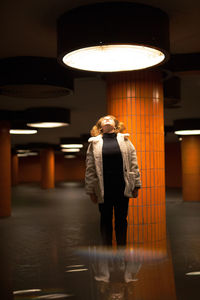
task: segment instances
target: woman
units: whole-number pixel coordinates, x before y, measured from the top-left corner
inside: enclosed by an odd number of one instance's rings
[[[112,228],[113,208],[114,206],[115,220],[115,229],[117,245],[125,245],[126,243],[127,222],[128,206],[129,197],[137,198],[138,194],[138,190],[141,186],[140,177],[137,161],[136,152],[134,147],[128,138],[129,134],[124,134],[120,133],[124,128],[123,123],[121,123],[113,116],[109,115],[99,119],[95,126],[92,128],[91,133],[92,137],[88,140],[90,144],[87,151],[85,183],[86,193],[90,195],[92,202],[99,203],[99,208],[101,216],[100,227],[104,246],[105,245],[112,245]]]

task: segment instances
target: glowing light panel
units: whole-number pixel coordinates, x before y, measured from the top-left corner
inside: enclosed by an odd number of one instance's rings
[[[178,131],[173,132],[178,135],[200,135],[200,130],[180,130]]]
[[[84,146],[81,144],[62,144],[61,147],[64,148],[81,148]]]
[[[26,135],[35,134],[37,133],[37,130],[27,129],[22,129],[24,130],[20,129],[10,129],[10,134],[28,134]]]
[[[200,271],[195,271],[197,272],[189,272],[185,274],[191,276],[197,275],[200,275]]]
[[[76,157],[75,155],[65,155],[64,158],[68,159],[72,159]]]
[[[66,149],[64,148],[60,150],[63,152],[78,152],[81,150],[78,148],[74,148]]]
[[[59,127],[66,126],[70,125],[68,123],[56,122],[41,122],[37,123],[28,123],[27,126],[39,128],[54,128]]]
[[[144,69],[156,65],[160,63],[165,59],[165,55],[160,51],[153,48],[143,46],[135,45],[107,45],[103,46],[97,46],[79,49],[71,52],[67,54],[63,57],[63,63],[73,68],[85,70],[89,71],[108,72],[126,71]]]

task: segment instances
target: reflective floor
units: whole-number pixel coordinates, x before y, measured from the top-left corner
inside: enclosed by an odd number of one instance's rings
[[[135,245],[125,248],[109,248],[101,246],[101,239],[99,229],[99,213],[96,205],[90,202],[81,184],[73,183],[61,183],[53,190],[46,191],[35,185],[23,185],[13,188],[12,195],[12,217],[0,219],[0,300],[41,299],[96,299],[100,300],[113,299],[119,300],[124,299],[146,300],[175,299],[179,300],[200,299],[200,275],[189,275],[200,271],[200,203],[182,203],[181,190],[175,189],[167,189],[167,222],[168,236],[167,240],[147,244]]]

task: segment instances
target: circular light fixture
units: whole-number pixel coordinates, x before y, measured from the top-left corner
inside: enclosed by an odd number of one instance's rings
[[[123,71],[138,70],[147,68],[156,65],[160,63],[165,59],[165,54],[158,50],[148,47],[133,45],[107,45],[103,46],[98,46],[85,48],[78,50],[73,51],[63,57],[64,64],[73,68],[85,70],[89,71],[106,72],[114,72]]]
[[[61,151],[64,152],[68,152],[72,153],[75,152],[79,152],[80,150],[80,148],[72,148],[68,149],[62,148]]]
[[[20,111],[16,112],[13,112],[13,118],[15,118],[15,120],[11,122],[10,134],[21,135],[27,135],[36,134],[37,132],[37,130],[35,129],[33,129],[27,126],[24,121],[23,122],[20,118],[22,114],[22,112]]]
[[[81,143],[81,139],[77,137],[66,137],[64,138],[60,138],[60,146],[63,148],[71,149],[72,148],[79,148],[79,149],[83,148],[83,144]]]
[[[200,135],[200,119],[179,119],[174,121],[174,133],[177,135]]]
[[[65,108],[55,107],[37,107],[33,108],[30,108],[24,111],[24,114],[27,121],[27,125],[31,127],[42,128],[53,128],[57,127],[68,126],[70,122],[70,112],[69,110]]]
[[[60,66],[55,58],[38,57],[28,56],[20,56],[18,57],[11,57],[0,60],[0,90],[1,94],[8,96],[14,97],[27,98],[53,98],[67,95],[72,94],[73,86],[73,77],[70,71],[65,69]]]
[[[68,123],[56,122],[40,122],[36,123],[27,123],[28,126],[38,128],[54,128],[66,126],[70,125]]]
[[[38,156],[38,152],[28,152],[27,155],[30,156]]]
[[[10,134],[17,134],[22,135],[20,134],[27,135],[36,134],[37,132],[37,130],[25,129],[10,129]]]
[[[17,156],[20,157],[28,157],[28,153],[18,153]]]
[[[193,276],[200,275],[200,271],[196,271],[194,272],[190,272],[186,273],[186,275]]]
[[[180,130],[178,131],[173,132],[178,135],[200,135],[200,130]]]
[[[70,148],[68,149],[73,148],[81,148],[84,146],[81,144],[62,144],[61,147],[64,148]]]
[[[74,155],[65,155],[64,158],[71,159],[76,158],[76,156]]]
[[[25,149],[19,149],[18,148],[17,153],[27,153],[31,152],[31,150]]]
[[[58,40],[58,58],[59,62],[69,67],[88,71],[103,72],[111,72],[137,70],[151,67],[162,63],[168,59],[169,55],[169,20],[166,13],[157,8],[141,4],[128,2],[109,2],[105,3],[98,3],[79,7],[71,10],[62,15],[58,20],[57,24]]]

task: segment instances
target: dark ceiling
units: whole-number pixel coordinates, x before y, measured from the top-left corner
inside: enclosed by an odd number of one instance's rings
[[[0,57],[1,59],[9,57],[24,56],[34,56],[56,58],[57,48],[56,19],[62,14],[72,8],[85,4],[103,1],[69,0],[1,0],[0,9],[0,34],[1,38]],[[97,119],[106,113],[106,88],[104,79],[100,76],[89,76],[74,79],[74,94],[49,98],[11,97],[0,95],[0,109],[17,110],[23,110],[30,107],[47,106],[52,106],[68,108],[71,110],[71,125],[67,127],[52,129],[41,129],[37,135],[31,136],[12,136],[12,144],[40,142],[59,143],[59,139],[63,137],[78,136],[84,133],[88,133],[91,127]],[[170,54],[200,53],[200,0],[194,0],[190,1],[184,0],[168,0],[164,1],[156,0],[137,1],[137,2],[154,6],[162,9],[169,15],[170,23]],[[176,108],[165,108],[165,125],[172,125],[173,120],[181,118],[200,118],[200,70],[194,70],[185,71],[181,70],[175,70],[173,75],[177,75],[181,80],[181,100]],[[168,134],[165,141],[172,141],[178,139],[172,134]]]

